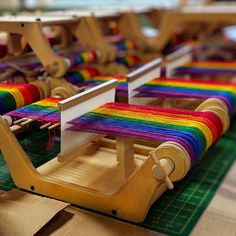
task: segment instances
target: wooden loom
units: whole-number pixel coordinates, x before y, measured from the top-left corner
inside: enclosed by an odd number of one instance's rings
[[[21,36],[25,39],[35,53],[37,57],[40,61],[48,73],[52,76],[56,77],[60,77],[64,75],[67,70],[68,66],[67,62],[62,58],[56,55],[52,50],[42,31],[42,26],[61,26],[66,32],[68,27],[74,28],[78,25],[78,20],[67,17],[56,18],[50,17],[43,17],[43,18],[27,16],[22,17],[1,17],[0,19],[1,23],[0,27],[0,31],[9,32],[9,48],[10,52],[14,53],[18,52],[22,52]],[[67,38],[68,39],[64,39],[69,41],[69,34],[66,34]],[[37,37],[37,41],[33,40]]]
[[[86,24],[94,40],[101,43],[98,44],[107,44],[102,31],[102,25],[108,24],[108,22],[115,21],[118,25],[120,30],[120,34],[126,39],[135,39],[139,44],[139,50],[143,51],[150,49],[153,51],[154,48],[156,52],[141,53],[141,57],[145,57],[144,61],[147,62],[154,59],[161,55],[156,53],[161,51],[170,39],[175,29],[182,24],[192,23],[199,23],[198,20],[201,22],[208,22],[210,18],[210,22],[218,22],[217,17],[212,12],[208,13],[204,13],[204,17],[196,19],[194,14],[199,14],[199,12],[172,11],[168,10],[160,15],[158,11],[145,9],[141,11],[137,11],[133,12],[122,9],[107,9],[103,11],[97,10],[89,11],[71,10],[60,12],[50,12],[45,15],[60,15],[75,16],[79,18],[83,17],[83,24]],[[136,14],[141,14],[141,13],[153,15],[156,22],[152,23],[160,22],[157,27],[160,27],[160,33],[155,37],[147,37],[142,33],[142,29]],[[223,22],[225,21],[228,23],[234,22],[234,17],[228,13],[224,13],[220,12],[224,17],[219,19]],[[110,59],[114,60],[116,53],[111,51],[110,54]],[[171,30],[164,30],[168,24]],[[178,19],[176,22],[176,16]],[[174,25],[172,24],[174,21]]]
[[[85,18],[83,17],[75,17],[74,15],[62,16],[28,16],[2,17],[0,19],[1,24],[0,31],[8,32],[9,36],[8,45],[8,56],[2,60],[13,65],[13,62],[18,61],[19,55],[23,53],[27,44],[28,43],[45,69],[48,74],[55,78],[62,77],[70,66],[70,64],[67,59],[56,55],[53,51],[53,49],[49,44],[43,32],[43,27],[48,27],[53,28],[60,40],[60,45],[55,45],[63,53],[68,54],[75,49],[77,50],[82,47],[86,50],[96,50],[98,55],[98,62],[106,65],[96,65],[96,67],[100,72],[108,71],[108,73],[120,72],[124,73],[128,72],[122,66],[109,64],[107,62],[113,61],[116,56],[116,52],[113,46],[103,41],[103,38],[99,37],[99,33],[93,31],[90,27],[90,17]],[[34,41],[32,43],[32,38],[37,38],[40,42],[39,44]],[[79,45],[74,43],[74,37],[79,41]],[[16,29],[10,27],[12,23]],[[24,39],[26,43],[22,44],[22,39]]]
[[[109,24],[109,22],[116,22],[120,30],[120,35],[126,39],[130,39],[138,41],[138,47],[140,54],[144,59],[145,63],[153,59],[158,56],[156,52],[151,52],[149,47],[148,38],[144,36],[141,32],[141,28],[136,17],[131,17],[130,12],[126,10],[122,9],[107,9],[103,10],[99,9],[96,9],[92,11],[82,10],[71,10],[60,12],[50,12],[45,15],[60,15],[75,16],[79,17],[83,16],[84,23],[88,26],[93,37],[93,39],[97,39],[94,41],[105,43],[110,46],[113,51],[110,52],[110,58],[114,60],[117,55],[116,49],[109,43],[107,41],[102,28]],[[127,33],[127,29],[129,29],[129,33]]]
[[[60,103],[61,115],[61,153],[52,160],[40,167],[35,169],[18,142],[1,117],[0,119],[0,128],[1,132],[0,143],[0,147],[16,185],[27,190],[36,192],[40,194],[55,198],[121,218],[136,222],[140,222],[144,220],[150,206],[168,187],[173,188],[171,181],[176,181],[184,177],[189,168],[189,157],[187,153],[180,145],[169,142],[164,143],[154,150],[144,146],[134,145],[132,140],[128,138],[119,137],[114,141],[104,139],[102,135],[80,134],[74,134],[70,131],[66,130],[68,121],[94,108],[103,104],[114,100],[116,82],[114,80],[89,91],[79,94]],[[10,143],[13,148],[7,148]]]
[[[88,111],[105,103],[114,101],[116,81],[113,80],[95,88],[68,99],[60,103],[61,115],[61,153],[52,160],[39,168],[35,169],[22,149],[14,136],[6,125],[2,118],[0,118],[0,128],[1,132],[0,143],[0,147],[11,173],[15,183],[20,187],[41,194],[66,201],[135,222],[139,222],[144,219],[150,206],[168,187],[172,188],[172,182],[182,179],[190,168],[190,164],[189,157],[185,149],[177,143],[165,142],[158,146],[154,151],[152,147],[140,145],[134,145],[134,141],[130,138],[116,137],[116,141],[106,139],[101,135],[79,134],[75,134],[70,131],[66,130],[68,121]],[[156,75],[157,71],[152,71],[156,64],[161,64],[159,60],[146,67],[152,66],[150,72]],[[136,72],[130,78],[137,86],[136,76]],[[9,143],[15,148],[8,150]]]
[[[217,25],[221,24],[226,25],[235,24],[235,16],[234,9],[226,8],[217,9],[209,7],[209,9],[195,8],[197,9],[189,8],[184,8],[177,10],[169,10],[171,9],[163,10],[158,9],[156,10],[149,10],[145,9],[142,11],[136,11],[138,12],[130,11],[118,10],[118,13],[114,13],[114,10],[106,11],[103,15],[99,17],[99,13],[94,12],[94,16],[98,15],[97,19],[102,21],[103,20],[108,21],[112,19],[117,21],[121,32],[121,34],[124,38],[133,39],[140,41],[144,48],[149,49],[155,50],[157,52],[161,52],[171,38],[176,28],[191,24],[191,28],[189,33],[189,37],[193,35],[202,30],[200,24],[207,23]],[[142,13],[146,14],[152,19],[152,23],[159,29],[159,34],[154,37],[146,37],[142,32],[141,26],[138,20],[137,14],[142,14]]]
[[[90,25],[91,18],[76,17],[74,16],[28,16],[6,17],[1,17],[0,20],[2,28],[0,29],[8,32],[11,24],[20,25],[16,33],[9,32],[9,45],[15,45],[10,47],[13,55],[10,55],[11,50],[9,50],[9,55],[1,60],[12,67],[15,71],[19,70],[32,80],[32,77],[38,75],[33,72],[24,70],[21,66],[32,60],[37,60],[32,53],[27,53],[22,55],[12,56],[17,54],[17,52],[22,52],[25,45],[22,45],[21,38],[25,38],[27,42],[29,38],[37,38],[40,40],[40,44],[31,45],[31,42],[28,42],[39,60],[44,65],[39,75],[42,76],[42,70],[46,70],[46,78],[48,74],[55,78],[62,77],[70,66],[67,58],[64,58],[55,54],[43,34],[43,27],[56,27],[60,29],[59,36],[61,39],[61,44],[56,46],[60,46],[60,52],[64,53],[67,55],[75,49],[70,47],[73,41],[73,37],[76,36],[84,48],[88,47],[91,49],[95,49],[99,51],[98,61],[104,61],[114,60],[114,55],[110,58],[111,52],[112,46],[104,42],[102,38],[97,37],[95,36],[100,34],[92,31],[90,31]],[[93,65],[101,74],[123,74],[127,73],[127,69],[119,65],[117,65],[110,63],[112,64],[98,65]],[[50,86],[53,90],[51,95],[62,93],[65,89],[70,91],[74,89],[62,79],[59,82],[54,79],[49,79]],[[20,24],[27,25],[27,30]],[[37,27],[37,32],[31,29]],[[58,86],[64,87],[59,91]],[[63,65],[57,63],[58,59]],[[82,46],[80,45],[76,45],[77,48]],[[12,39],[14,36],[14,44]],[[72,95],[76,93],[73,91]],[[98,43],[100,47],[97,47]],[[50,57],[46,56],[50,54]],[[66,92],[68,94],[72,94],[67,92]]]
[[[30,16],[24,17],[1,17],[0,31],[5,31],[9,33],[9,53],[7,57],[2,59],[3,63],[9,66],[10,74],[19,71],[25,75],[25,80],[35,85],[39,90],[41,99],[46,98],[50,95],[56,97],[62,97],[66,98],[77,93],[78,91],[74,86],[69,83],[62,80],[55,80],[51,78],[49,82],[46,74],[45,77],[40,70],[36,72],[35,71],[26,70],[20,66],[28,63],[37,58],[31,53],[23,54],[25,44],[21,43],[23,37],[31,47],[40,61],[43,65],[46,72],[55,77],[62,76],[68,68],[68,66],[66,59],[56,55],[50,46],[43,33],[42,28],[46,26],[58,26],[65,30],[63,31],[75,30],[78,23],[78,20],[67,17],[28,17]],[[18,132],[28,126],[33,120],[29,119],[22,119],[12,123],[11,119],[5,116],[5,121],[11,128],[14,133]],[[71,39],[71,34],[66,34],[62,42],[69,42]],[[39,42],[32,40],[33,38],[37,38]],[[37,76],[41,76],[41,79],[36,79]],[[18,83],[20,77],[16,77]],[[5,80],[11,76],[9,75]],[[14,25],[14,27],[10,26]],[[23,55],[16,55],[21,54]]]
[[[1,132],[0,145],[2,152],[10,171],[16,185],[27,190],[82,206],[124,219],[136,222],[143,221],[152,203],[168,188],[173,188],[172,182],[182,179],[186,174],[190,167],[190,158],[185,150],[181,145],[172,142],[156,143],[139,143],[130,138],[118,137],[114,140],[105,138],[104,135],[97,135],[85,133],[77,133],[67,130],[69,126],[67,122],[87,112],[108,102],[114,101],[116,80],[112,80],[94,88],[60,102],[59,105],[61,112],[61,152],[53,159],[39,168],[35,169],[2,118],[0,118],[0,128]],[[156,74],[159,69],[156,65],[160,65],[160,59],[146,66],[146,72]],[[140,83],[138,77],[144,75],[142,69],[139,69],[139,73],[135,72],[130,78],[130,82],[133,82],[132,89]],[[200,110],[204,110],[216,112],[218,110],[208,104]],[[9,143],[15,148],[7,149]],[[140,79],[144,82],[147,78]],[[218,102],[216,105],[222,104]]]
[[[71,16],[73,15],[78,17],[83,16],[86,23],[90,29],[94,38],[95,38],[99,41],[105,43],[101,36],[102,34],[98,22],[103,24],[112,20],[117,22],[122,36],[127,39],[135,39],[140,43],[139,45],[142,50],[150,49],[160,53],[170,40],[176,28],[191,24],[191,28],[189,33],[189,37],[197,34],[195,33],[202,30],[199,24],[206,23],[218,25],[220,24],[225,25],[235,24],[235,16],[234,9],[226,8],[219,8],[209,7],[205,10],[201,7],[196,9],[189,7],[184,7],[177,10],[169,9],[145,9],[141,11],[118,9],[116,10],[112,9],[87,11],[75,10],[59,12],[50,12],[49,15],[63,15]],[[151,21],[159,30],[158,36],[153,37],[148,37],[143,34],[141,26],[138,20],[137,14],[141,14],[143,13],[150,17]],[[114,52],[109,52],[114,56]]]
[[[44,54],[51,54],[51,60],[58,59],[58,58],[63,60],[63,58],[57,56],[52,50],[45,38],[42,31],[42,27],[47,26],[58,26],[62,27],[64,33],[68,33],[68,37],[69,38],[65,39],[67,34],[63,36],[64,40],[62,40],[63,44],[62,46],[65,47],[72,42],[72,38],[71,38],[75,31],[77,32],[77,37],[82,34],[85,27],[78,28],[77,24],[81,25],[82,20],[74,17],[49,17],[51,16],[44,17],[21,16],[13,18],[5,17],[0,19],[2,23],[2,30],[6,30],[11,23],[18,24],[22,27],[21,24],[27,25],[29,24],[28,28],[31,30],[27,31],[28,37],[35,37],[39,34],[41,35],[43,40],[42,44],[45,50],[50,50],[49,53]],[[57,81],[55,80],[50,80],[50,90],[51,96],[62,97],[66,98],[79,92],[70,83],[64,82],[62,79]],[[13,65],[19,62],[23,64],[35,59],[34,55],[28,54],[27,54],[16,57],[9,56],[3,60],[4,62]],[[34,121],[30,119],[22,119],[15,121],[15,125],[11,127],[12,131],[17,131],[24,126]],[[49,93],[49,85],[43,81],[33,80],[38,84],[42,84],[44,89],[42,98],[48,97]],[[14,37],[15,42],[19,47],[23,45],[20,44],[20,35],[25,35],[24,29],[22,32],[18,32],[19,34],[11,34],[10,38]],[[41,52],[42,47],[35,44],[33,48],[31,44],[32,49],[37,52]],[[38,26],[37,33],[31,34],[32,27]],[[44,57],[39,58],[44,66],[47,62]],[[12,126],[12,123],[8,117],[5,117],[8,124]],[[72,20],[73,24],[68,25]],[[29,74],[29,70],[24,73]],[[20,68],[19,64],[16,68]],[[54,72],[57,73],[56,68]],[[20,70],[24,72],[22,68]],[[51,127],[49,125],[49,130]],[[85,41],[81,40],[85,43]],[[46,70],[47,72],[48,66]]]
[[[146,13],[149,17],[154,25],[160,30],[157,36],[149,38],[145,37],[142,33],[142,30],[137,17],[134,12],[130,12],[126,14],[126,17],[130,19],[130,20],[126,22],[131,22],[130,26],[132,26],[131,28],[127,27],[123,33],[130,38],[135,37],[147,43],[145,44],[150,46],[149,47],[158,52],[162,51],[172,37],[173,33],[177,27],[181,27],[191,24],[191,29],[190,36],[203,29],[197,25],[202,23],[217,24],[229,24],[227,25],[234,24],[236,22],[234,9],[227,8],[215,9],[213,7],[205,10],[202,8],[189,8],[181,8],[177,10],[159,10],[161,9],[154,10],[150,10],[150,12]]]
[[[114,61],[117,55],[117,52],[114,46],[106,42],[103,36],[103,34],[99,26],[97,20],[96,22],[95,17],[100,18],[105,18],[110,17],[118,14],[113,11],[112,13],[108,14],[102,12],[96,13],[91,11],[83,10],[69,10],[65,11],[57,11],[47,12],[42,15],[51,16],[62,16],[75,17],[79,19],[80,19],[80,26],[78,30],[79,36],[85,46],[87,45],[90,49],[101,50],[101,54],[100,59],[101,62],[110,61]]]

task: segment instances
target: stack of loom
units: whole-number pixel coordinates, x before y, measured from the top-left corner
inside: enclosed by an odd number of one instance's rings
[[[94,10],[92,16],[89,11],[42,12],[40,16],[0,17],[0,31],[8,32],[8,41],[1,51],[0,116],[0,148],[15,183],[18,187],[43,195],[134,222],[143,222],[151,205],[168,189],[172,189],[175,182],[184,178],[194,164],[204,157],[207,150],[228,130],[231,119],[236,109],[235,60],[209,60],[209,53],[205,54],[204,60],[199,59],[206,42],[196,38],[201,24],[214,24],[212,31],[220,30],[226,24],[236,23],[230,12],[195,11],[183,8],[179,10],[164,10],[126,11],[122,9],[101,12]],[[25,132],[24,126],[33,125],[56,132],[60,139],[60,152],[52,160],[35,169],[13,132]],[[141,15],[149,18],[154,27],[159,27],[159,33],[152,37],[144,34],[138,19]],[[174,40],[173,31],[177,32],[177,27],[182,27],[183,31],[177,33],[185,39]],[[191,23],[195,26],[188,31],[187,25]]]

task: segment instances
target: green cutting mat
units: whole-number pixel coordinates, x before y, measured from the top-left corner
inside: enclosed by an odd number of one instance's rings
[[[48,133],[43,130],[33,129],[29,134],[21,135],[19,138],[21,144],[24,149],[27,153],[31,160],[34,166],[37,167],[52,159],[59,152],[60,146],[59,142],[55,142],[54,148],[50,151],[46,151],[47,144],[48,140]],[[13,189],[11,188],[16,188],[10,175],[8,169],[4,160],[0,153],[0,189],[6,191]]]
[[[175,184],[175,189],[168,191],[163,195],[156,202],[151,208],[146,219],[140,226],[148,228],[152,230],[164,233],[170,235],[188,235],[207,206],[214,195],[215,192],[220,183],[235,159],[236,155],[236,122],[231,127],[228,133],[217,142],[204,157],[200,162],[196,164],[185,179]],[[38,132],[20,138],[22,145],[36,167],[53,158],[59,150],[59,142],[56,143],[52,151],[50,152],[45,151],[48,135],[43,131],[36,131]],[[3,158],[0,158],[0,189],[7,191],[15,187],[4,161]]]
[[[185,179],[174,184],[175,188],[172,190],[167,192],[152,206],[146,219],[142,225],[147,228],[170,235],[188,235],[207,206],[214,195],[223,178],[235,159],[236,155],[236,140],[234,140],[223,137],[217,143],[208,153],[192,170]]]

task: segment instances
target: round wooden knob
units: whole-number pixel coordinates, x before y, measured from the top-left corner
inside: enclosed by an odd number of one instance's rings
[[[223,133],[225,133],[228,129],[230,124],[230,120],[228,108],[225,103],[221,100],[216,98],[211,98],[206,100],[197,107],[196,111],[207,111],[212,112],[217,115],[220,119],[222,123],[223,127]]]
[[[197,111],[201,111],[205,110],[209,107],[216,106],[221,107],[226,113],[230,113],[229,112],[227,105],[221,100],[217,98],[210,98],[206,100],[199,105],[195,110]]]
[[[190,168],[191,165],[190,160],[191,160],[189,155],[185,148],[180,145],[180,144],[173,142],[164,142],[155,150],[155,154],[160,161],[163,159],[170,159],[174,164],[174,169],[172,172],[169,176],[169,177],[172,182],[175,181],[182,179],[187,173]]]
[[[58,87],[54,89],[51,91],[51,96],[54,97],[67,98],[71,96],[70,92],[67,88],[63,87]]]

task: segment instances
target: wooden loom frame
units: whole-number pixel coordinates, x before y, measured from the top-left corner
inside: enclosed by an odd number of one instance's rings
[[[102,64],[106,61],[112,62],[117,56],[117,51],[115,47],[111,43],[107,42],[105,38],[101,28],[99,25],[99,21],[103,21],[110,20],[115,18],[118,22],[121,28],[121,35],[126,36],[126,31],[127,27],[134,27],[136,23],[133,20],[125,15],[130,14],[120,10],[117,11],[108,9],[110,10],[104,12],[96,11],[88,11],[74,10],[50,12],[46,13],[46,15],[57,16],[65,15],[68,16],[74,16],[80,18],[80,25],[83,30],[77,30],[77,32],[83,35],[82,39],[86,41],[85,45],[87,45],[91,48],[96,49],[101,49],[101,54],[99,60]],[[107,69],[115,74],[124,74],[128,73],[122,65],[117,65],[111,64]],[[142,57],[145,57],[145,61],[149,61],[158,56],[156,53],[149,52],[149,55],[142,54]],[[142,42],[139,48],[141,54],[147,47],[146,42]],[[137,40],[136,34],[132,34],[132,38],[136,38]],[[99,70],[104,71],[101,66]],[[88,33],[86,37],[86,32],[90,32]],[[142,41],[140,37],[139,42]]]
[[[173,11],[168,11],[163,14],[162,13],[162,18],[160,22],[160,27],[159,25],[160,31],[159,36],[156,38],[157,42],[155,45],[155,49],[159,51],[163,48],[171,37],[172,34],[176,28],[177,27],[186,24],[206,23],[223,24],[235,24],[236,22],[236,15],[234,11],[225,10],[225,12],[223,8],[220,12],[219,10],[215,12],[213,10],[204,12],[204,9],[185,8],[179,9],[181,10]],[[159,14],[157,9],[157,15]]]
[[[64,48],[71,45],[74,36],[78,39],[83,47],[93,50],[99,51],[99,56],[98,61],[101,63],[109,62],[114,60],[116,56],[116,51],[113,45],[106,43],[98,29],[96,29],[96,21],[94,21],[92,17],[81,17],[73,15],[62,16],[62,15],[51,16],[47,14],[42,16],[32,16],[0,17],[0,31],[6,31],[9,35],[9,40],[8,45],[10,53],[13,53],[13,57],[10,55],[3,59],[4,62],[13,62],[18,60],[18,56],[14,56],[22,52],[25,45],[22,45],[21,38],[23,37],[27,41],[39,60],[50,75],[56,78],[61,77],[65,74],[69,66],[67,60],[60,56],[56,55],[43,34],[42,27],[46,26],[55,27],[60,27],[60,29],[56,32],[60,34],[61,42],[60,48]],[[101,66],[97,66],[99,70],[103,71],[106,69]],[[24,55],[27,60],[28,55]],[[38,40],[34,40],[36,37]]]
[[[14,181],[17,186],[30,191],[92,209],[127,220],[135,222],[139,222],[143,221],[148,211],[150,206],[168,187],[173,188],[171,181],[176,181],[184,177],[190,166],[190,159],[185,149],[177,143],[169,142],[165,142],[155,149],[133,144],[132,138],[117,137],[116,142],[104,139],[101,135],[88,135],[80,133],[70,136],[72,131],[66,131],[67,121],[76,116],[107,102],[110,102],[114,100],[115,87],[117,82],[113,80],[102,85],[71,98],[60,103],[60,107],[62,112],[62,138],[63,146],[60,154],[52,160],[40,167],[35,169],[15,137],[0,116],[0,147]],[[96,166],[92,166],[92,174],[85,168],[85,176],[91,181],[89,186],[83,186],[83,180],[78,181],[80,171],[86,163],[82,153],[87,149],[92,154],[85,156],[89,166],[89,158],[95,158],[99,161],[100,171],[96,170]],[[60,176],[53,176],[53,174],[60,165],[61,171]],[[99,179],[94,183],[93,175],[98,175],[101,170],[102,174]],[[109,171],[107,174],[102,169],[102,163],[104,166],[104,159]],[[97,190],[97,185],[103,186],[103,191]],[[114,183],[114,171],[116,177],[119,181]],[[72,182],[73,177],[72,172],[76,176]],[[69,169],[65,168],[72,163]],[[100,183],[107,182],[104,186]],[[79,104],[79,110],[75,108]],[[8,149],[10,143],[12,148]],[[57,163],[57,158],[61,161]]]
[[[95,50],[98,54],[98,64],[96,68],[103,73],[103,72],[108,70],[108,74],[117,73],[128,73],[123,66],[110,64],[100,65],[105,63],[114,61],[117,55],[117,52],[114,46],[106,42],[101,32],[97,26],[97,21],[91,16],[87,14],[86,15],[74,14],[68,14],[65,12],[48,13],[41,16],[33,16],[29,15],[17,16],[13,18],[0,17],[0,22],[7,25],[3,28],[7,28],[8,23],[16,22],[20,23],[25,21],[31,24],[28,28],[37,23],[41,25],[38,29],[42,31],[42,26],[48,26],[53,27],[57,34],[60,38],[61,44],[59,45],[61,50],[66,52],[67,47],[71,48],[73,37],[77,38],[82,47],[89,50]],[[62,77],[68,69],[69,65],[67,60],[55,54],[44,36],[42,37],[38,37],[42,45],[48,44],[43,48],[35,43],[33,48],[30,41],[29,43],[36,55],[39,59],[48,73],[54,77]],[[9,32],[9,43],[11,51],[15,53],[22,51],[21,47],[22,47],[20,40],[22,35],[26,34],[23,29],[21,33],[17,34]],[[17,56],[9,56],[2,60],[6,62],[17,62]],[[31,35],[32,30],[27,30],[28,37],[32,38],[37,36],[34,31],[34,35]],[[42,53],[44,50],[47,51],[47,55],[51,55],[51,59]],[[46,63],[49,59],[55,61],[49,65]],[[64,63],[64,65],[57,63],[57,59]],[[44,34],[40,32],[42,36]],[[44,42],[41,42],[42,38]]]
[[[84,149],[93,149],[97,150],[97,145],[112,149],[117,148],[113,159],[117,159],[116,167],[121,182],[118,185],[113,192],[105,192],[92,189],[92,185],[87,188],[78,184],[72,183],[66,179],[67,171],[59,178],[49,176],[57,168],[56,159],[47,163],[36,170],[22,149],[14,136],[4,122],[0,117],[0,128],[1,132],[0,141],[0,147],[15,182],[19,187],[51,197],[66,201],[135,222],[139,222],[144,219],[150,206],[165,190],[167,186],[172,187],[171,182],[183,178],[189,169],[189,158],[185,149],[179,145],[174,143],[168,142],[163,143],[154,151],[142,146],[134,147],[133,141],[122,137],[118,137],[115,143],[105,140],[100,136],[83,135],[77,134],[78,138],[71,136],[71,132],[65,131],[67,127],[66,122],[81,113],[92,108],[86,104],[93,104],[93,106],[99,106],[98,102],[111,101],[114,97],[116,82],[110,81],[103,85],[69,99],[60,103],[60,107],[62,112],[62,133],[62,145],[61,153],[56,157],[62,162],[61,167],[66,166],[68,162],[78,163],[78,155],[83,155]],[[133,154],[139,155],[136,159],[143,163],[139,166],[133,161]],[[10,150],[7,148],[10,142],[14,148]],[[102,152],[95,158],[103,158]],[[72,141],[76,141],[78,146],[74,146]],[[75,106],[80,104],[79,111]]]
[[[53,51],[48,42],[43,34],[42,29],[43,26],[60,26],[65,30],[64,39],[64,43],[70,43],[72,35],[69,32],[73,31],[72,28],[76,28],[78,24],[78,19],[75,19],[67,17],[44,17],[22,16],[17,17],[0,17],[0,31],[4,31],[9,33],[9,46],[11,52],[19,52],[22,50],[21,39],[22,35],[26,41],[27,41],[34,52],[46,70],[49,74],[55,77],[60,77],[64,75],[68,68],[67,62],[61,57],[56,55]],[[37,38],[37,40],[34,39]]]
[[[209,11],[203,12],[199,10],[195,10],[192,8],[181,8],[178,10],[170,10],[150,9],[149,14],[147,9],[144,9],[144,11],[151,16],[150,18],[158,22],[158,26],[160,27],[160,32],[158,36],[149,38],[142,34],[142,30],[137,18],[136,13],[139,13],[143,11],[131,12],[133,11],[124,11],[124,9],[118,9],[117,13],[114,10],[106,11],[102,13],[94,11],[91,11],[91,16],[87,16],[84,18],[92,33],[93,37],[104,43],[104,39],[101,38],[102,33],[98,29],[96,20],[102,19],[117,18],[119,25],[121,33],[125,38],[130,39],[137,39],[144,45],[144,49],[148,48],[160,52],[164,47],[171,37],[176,27],[189,23],[213,23],[217,24],[221,23],[230,24],[235,24],[236,20],[235,13],[231,10],[232,11],[222,9],[215,12],[213,11]],[[78,17],[80,14],[84,15],[79,10],[77,15],[75,11],[66,11],[62,14],[74,15]],[[155,22],[153,22],[156,26]]]
[[[68,10],[64,11],[54,11],[45,13],[42,15],[49,16],[62,16],[75,17],[79,19],[80,19],[80,24],[75,34],[75,35],[80,41],[83,46],[88,47],[93,50],[99,50],[100,54],[99,58],[99,62],[102,64],[106,62],[110,62],[114,61],[117,55],[117,54],[116,50],[114,46],[106,42],[96,20],[95,17],[101,18],[104,17],[108,17],[108,15],[106,14],[101,14],[93,13],[92,11],[80,10]]]
[[[222,23],[227,24],[234,24],[236,21],[235,12],[231,9],[218,9],[215,13],[213,8],[211,11],[202,12],[200,8],[196,10],[192,8],[185,8],[177,10],[170,10],[168,9],[163,12],[160,9],[156,10],[150,10],[151,15],[156,15],[156,19],[162,17],[158,21],[160,25],[160,33],[157,37],[151,38],[146,37],[142,33],[141,27],[138,21],[136,14],[138,12],[132,12],[130,11],[126,12],[122,11],[118,14],[112,14],[116,17],[118,17],[119,27],[120,25],[121,34],[126,38],[137,39],[141,41],[146,47],[154,49],[159,52],[161,51],[169,40],[175,28],[182,25],[189,23],[213,23],[218,24]],[[108,19],[109,17],[109,12],[106,12]],[[146,11],[148,15],[148,10],[145,8]],[[95,17],[97,15],[94,13]]]
[[[127,38],[134,38],[138,39],[144,43],[148,47],[154,49],[158,52],[162,50],[167,43],[171,37],[176,27],[189,23],[199,23],[232,24],[236,24],[236,17],[234,11],[226,9],[219,10],[215,12],[213,10],[206,12],[189,8],[178,9],[180,10],[169,10],[171,9],[163,10],[158,9],[156,10],[150,10],[150,13],[146,13],[150,16],[150,20],[154,20],[158,22],[153,22],[155,26],[160,28],[159,36],[148,38],[142,34],[142,30],[135,13],[131,12],[124,13],[120,20],[120,27],[123,35]]]
[[[92,37],[92,39],[96,39],[95,41],[97,41],[103,44],[104,45],[109,45],[109,43],[106,43],[102,33],[101,29],[98,25],[99,20],[103,21],[110,20],[115,18],[117,21],[119,25],[121,31],[121,35],[128,39],[132,39],[135,38],[142,42],[143,44],[142,49],[144,49],[149,45],[146,41],[146,37],[142,35],[139,24],[136,18],[136,16],[134,16],[129,12],[119,9],[117,11],[113,9],[109,9],[109,10],[103,12],[96,10],[90,11],[84,12],[79,10],[75,10],[71,11],[71,10],[60,12],[50,12],[45,14],[48,15],[63,15],[80,17],[82,16],[85,25],[86,24],[90,30]],[[113,47],[114,48],[110,48],[110,58],[112,61],[116,55],[115,48]],[[94,40],[92,40],[92,41],[94,45]]]

